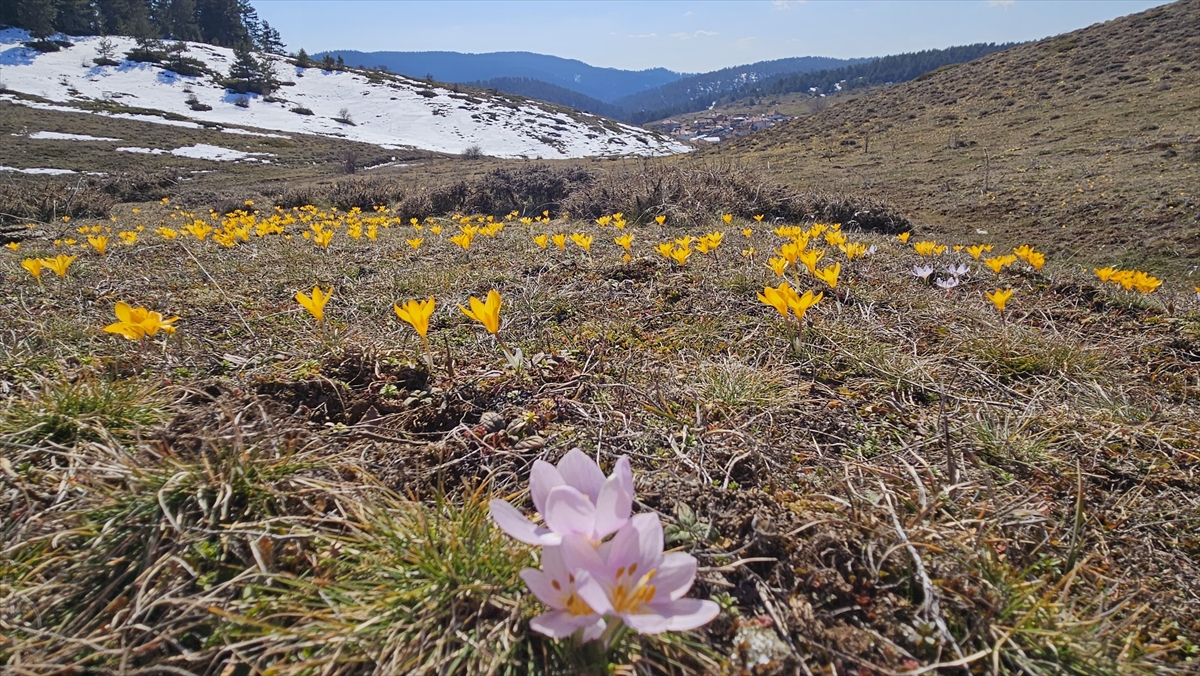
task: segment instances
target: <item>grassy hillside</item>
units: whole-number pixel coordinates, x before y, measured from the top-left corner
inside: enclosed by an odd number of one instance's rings
[[[1029,240],[1061,256],[1085,261],[1104,260],[1146,264],[1165,271],[1193,272],[1200,259],[1200,35],[1200,3],[1188,0],[1007,51],[842,102],[809,117],[707,152],[741,159],[799,187],[818,186],[873,194],[907,212],[931,234],[962,238],[983,230],[1000,241]]]

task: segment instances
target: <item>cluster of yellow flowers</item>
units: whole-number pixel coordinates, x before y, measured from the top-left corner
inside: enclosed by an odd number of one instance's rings
[[[817,264],[826,254],[825,250],[808,247],[819,238],[823,238],[825,243],[841,251],[846,257],[848,261],[868,255],[872,250],[864,244],[848,242],[846,235],[841,231],[841,224],[815,223],[807,229],[799,226],[789,225],[775,227],[774,234],[787,240],[774,252],[774,256],[767,261],[766,266],[778,276],[785,277],[787,271],[791,269],[798,283],[800,264],[807,270],[808,274],[828,285],[830,289],[836,289],[841,270],[840,262],[818,270]]]
[[[1153,292],[1162,284],[1161,280],[1143,271],[1137,270],[1120,270],[1109,267],[1094,269],[1094,273],[1101,282],[1110,282],[1120,285],[1126,290],[1134,290],[1143,294],[1148,294]],[[1196,293],[1200,293],[1199,288]]]

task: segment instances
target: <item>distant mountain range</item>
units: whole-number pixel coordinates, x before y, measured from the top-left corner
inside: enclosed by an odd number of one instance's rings
[[[872,58],[844,59],[808,56],[758,62],[699,74],[683,74],[661,68],[638,71],[594,67],[576,60],[524,52],[469,54],[453,52],[379,52],[333,51],[326,54],[343,58],[349,66],[380,69],[420,79],[459,84],[537,99],[636,124],[704,110],[715,105],[744,98],[798,91],[819,95],[843,89],[906,81],[947,65],[961,63],[1007,48],[1012,45],[979,44]]]
[[[436,81],[462,84],[499,78],[523,78],[536,80],[574,91],[604,102],[610,102],[678,80],[685,75],[662,68],[635,71],[596,67],[581,61],[526,52],[499,52],[483,54],[470,54],[454,52],[384,52],[330,51],[329,55],[342,57],[348,65],[370,68],[384,67],[389,71],[415,78],[430,76]]]

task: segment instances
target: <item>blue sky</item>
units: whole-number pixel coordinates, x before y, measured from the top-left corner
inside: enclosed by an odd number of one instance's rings
[[[315,52],[334,49],[373,51],[454,51],[467,52],[528,51],[577,59],[596,66],[635,69],[663,67],[682,72],[701,72],[758,61],[796,56],[866,57],[980,42],[1024,41],[1058,34],[1163,4],[1162,0],[1086,0],[796,1],[744,0],[740,2],[709,1],[519,2],[355,0],[252,0],[260,16],[279,29],[290,48]]]

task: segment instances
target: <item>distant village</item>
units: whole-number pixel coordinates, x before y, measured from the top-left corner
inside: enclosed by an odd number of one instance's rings
[[[697,143],[719,143],[730,138],[739,137],[763,130],[793,119],[777,112],[748,115],[728,115],[722,114],[702,115],[691,120],[680,121],[669,119],[651,125],[647,125],[650,129],[668,134],[677,139]]]

